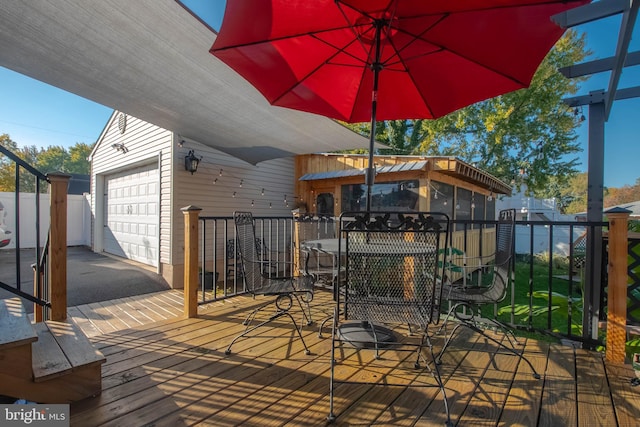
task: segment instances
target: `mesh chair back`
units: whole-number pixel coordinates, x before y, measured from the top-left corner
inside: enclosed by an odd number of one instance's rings
[[[396,322],[425,326],[432,322],[437,322],[442,289],[436,285],[438,277],[442,277],[444,263],[438,263],[438,250],[446,248],[449,219],[445,214],[435,213],[402,214],[375,212],[368,214],[342,214],[340,231],[342,236],[339,260],[346,270],[343,290],[340,297],[344,299],[344,314],[347,319],[359,319],[381,323]]]
[[[234,212],[234,219],[236,230],[236,237],[238,244],[237,250],[242,262],[241,265],[246,290],[254,294],[259,292],[262,286],[266,286],[266,282],[261,274],[262,268],[261,258],[255,233],[255,226],[252,214],[249,212]]]
[[[299,241],[303,242],[309,240],[314,240],[330,238],[335,238],[336,234],[334,217],[324,216],[301,215],[295,218],[298,223],[298,231]]]
[[[515,227],[515,209],[500,210],[496,233],[496,245],[494,275],[493,283],[486,293],[485,296],[487,300],[498,302],[502,301],[506,295],[508,286],[509,282],[510,284],[513,263]]]
[[[297,229],[297,238],[299,261],[304,264],[299,267],[301,271],[318,276],[322,276],[327,275],[332,277],[335,273],[336,266],[334,256],[330,254],[315,250],[306,250],[301,246],[303,242],[324,239],[332,239],[336,237],[336,225],[333,217],[327,216],[302,215],[295,218]]]

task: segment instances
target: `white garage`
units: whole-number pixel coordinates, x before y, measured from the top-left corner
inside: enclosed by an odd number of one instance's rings
[[[138,167],[114,174],[105,176],[104,190],[104,252],[123,257],[149,265],[158,266],[159,236],[159,177],[157,162],[152,164]]]

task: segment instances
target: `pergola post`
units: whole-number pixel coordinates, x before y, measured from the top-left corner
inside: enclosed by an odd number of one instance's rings
[[[622,208],[615,208],[605,212],[609,220],[609,246],[608,269],[608,303],[606,336],[606,347],[605,356],[607,361],[617,363],[624,363],[625,357],[627,306],[628,258],[628,222],[630,211]]]
[[[602,101],[589,105],[588,173],[587,210],[587,222],[603,222],[604,196],[604,130],[605,118],[604,113],[605,107]],[[600,314],[600,305],[602,290],[601,280],[602,270],[601,260],[603,251],[601,227],[590,227],[587,233],[587,247],[591,249],[586,252],[585,283],[584,296],[586,301],[590,301],[592,305],[585,307],[583,314],[583,338],[597,340]]]
[[[49,261],[47,265],[50,284],[51,320],[58,321],[62,321],[66,319],[67,315],[67,192],[70,175],[62,173],[56,172],[47,175],[50,183],[50,228],[49,251]]]
[[[184,315],[188,318],[193,318],[197,317],[198,265],[198,225],[199,215],[201,208],[190,205],[181,209],[184,215],[185,234],[184,255]]]

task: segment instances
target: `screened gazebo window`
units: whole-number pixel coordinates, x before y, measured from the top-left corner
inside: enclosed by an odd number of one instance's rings
[[[494,221],[496,218],[496,200],[495,196],[491,196],[493,197],[487,198],[486,205],[486,220],[490,221]],[[490,225],[486,228],[492,228],[493,226],[494,225]]]
[[[430,211],[435,212],[441,212],[447,214],[453,220],[454,194],[454,187],[451,185],[435,181],[431,181],[430,188]]]
[[[455,219],[459,221],[465,220],[467,221],[472,219],[471,213],[472,193],[470,190],[465,189],[458,187],[456,193]],[[461,230],[465,228],[465,224],[456,224],[456,230]],[[467,224],[466,228],[470,228]]]
[[[472,205],[473,217],[474,221],[481,221],[485,220],[485,201],[486,199],[484,195],[478,193],[474,193],[472,197]],[[474,224],[474,228],[478,228],[479,229],[484,228],[479,224]]]
[[[410,212],[418,210],[419,188],[419,180],[405,180],[403,181],[398,181],[379,183],[374,183],[372,190],[372,195],[371,210],[393,210]],[[364,211],[366,208],[366,186],[363,184],[342,185],[342,211]]]

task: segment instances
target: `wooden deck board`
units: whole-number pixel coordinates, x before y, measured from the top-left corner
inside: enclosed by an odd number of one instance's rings
[[[525,361],[520,361],[518,365],[517,372],[505,403],[499,425],[504,426],[521,425],[523,426],[534,425],[539,416],[545,379],[544,375],[547,369],[547,360],[549,356],[549,343],[532,340],[527,340],[524,344],[524,348],[527,359],[531,362],[537,372],[542,378],[536,379],[533,375],[531,368]]]
[[[577,425],[578,414],[576,409],[575,368],[575,351],[572,347],[553,344],[549,348],[549,354],[546,374],[544,380],[544,393],[541,407],[540,420],[543,425],[560,425],[570,427]]]
[[[306,355],[289,322],[281,319],[260,330],[258,336],[238,340],[230,356],[224,354],[225,347],[243,328],[241,323],[249,308],[262,301],[243,297],[200,307],[201,316],[195,320],[176,316],[91,338],[107,358],[103,371],[103,393],[99,396],[71,405],[71,425],[124,425],[185,426],[189,425],[304,426],[325,426],[328,412],[330,338],[326,327],[324,339],[318,338],[315,327],[304,327],[303,334],[312,354]],[[535,381],[528,366],[513,356],[495,354],[495,345],[470,332],[462,332],[444,356],[440,367],[454,421],[458,425],[587,425],[588,418],[611,425],[629,425],[640,416],[640,400],[629,382],[632,371],[629,367],[605,367],[600,354],[531,340],[526,341],[525,354],[544,378]],[[441,425],[445,422],[443,402],[438,388],[392,387],[345,384],[336,390],[336,425]],[[384,364],[358,370],[351,357],[335,367],[338,376],[374,380],[391,367]],[[401,384],[433,380],[410,369],[407,374],[393,377]],[[319,306],[314,316],[319,323],[328,306]],[[319,304],[330,297],[318,295],[315,302]],[[434,343],[438,350],[443,339],[435,336]],[[144,306],[145,300],[140,298],[133,306]],[[362,353],[362,361],[368,365],[367,355]],[[604,415],[594,415],[604,407]],[[157,297],[153,305],[162,304]]]
[[[578,426],[608,425],[615,417],[611,395],[604,370],[603,355],[599,353],[589,352],[585,350],[576,349],[576,365],[578,412]]]

